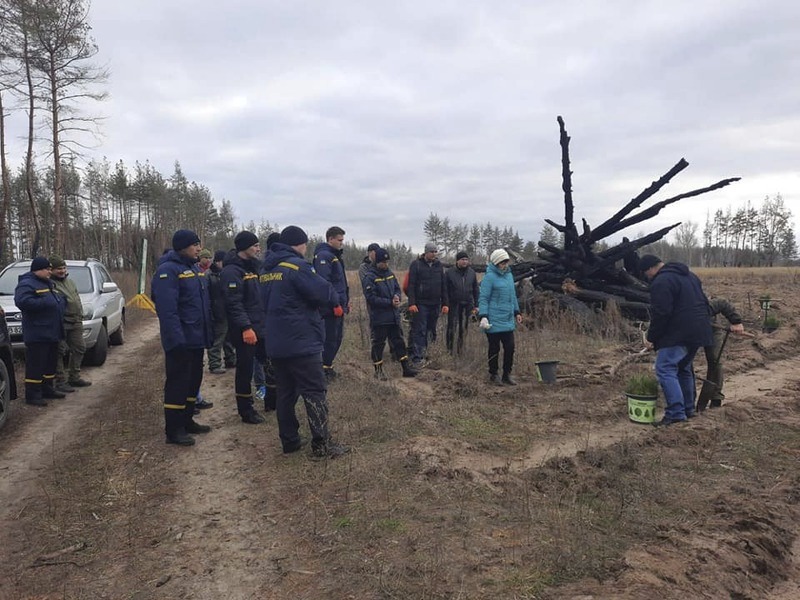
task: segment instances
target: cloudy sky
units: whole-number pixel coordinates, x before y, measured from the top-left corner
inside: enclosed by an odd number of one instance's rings
[[[570,134],[576,216],[595,226],[684,157],[691,165],[653,201],[737,175],[744,179],[726,189],[669,206],[646,230],[688,219],[703,224],[707,211],[781,194],[796,216],[800,210],[800,34],[800,3],[790,0],[605,1],[533,0],[476,1],[340,0],[336,1],[212,0],[95,0],[90,13],[93,33],[111,73],[103,144],[95,153],[130,164],[148,159],[167,176],[178,159],[187,177],[208,186],[217,200],[230,199],[240,222],[265,219],[282,225],[297,224],[319,235],[331,224],[340,224],[356,242],[403,240],[418,248],[423,242],[422,223],[431,211],[456,222],[513,225],[523,238],[537,240],[545,218],[563,222],[557,116],[562,114]]]

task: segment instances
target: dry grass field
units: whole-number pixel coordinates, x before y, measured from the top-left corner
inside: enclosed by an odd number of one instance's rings
[[[312,461],[307,454],[281,455],[274,418],[257,427],[240,424],[233,405],[232,374],[205,377],[202,394],[216,406],[200,416],[215,427],[190,450],[164,445],[160,401],[163,368],[154,316],[138,311],[129,313],[128,344],[114,349],[119,361],[90,373],[95,382],[88,407],[76,396],[41,412],[22,405],[0,438],[2,518],[0,598],[253,598],[342,599],[725,598],[800,598],[800,570],[793,553],[800,527],[800,479],[796,467],[800,449],[800,306],[798,269],[699,269],[707,292],[733,300],[756,339],[730,339],[726,351],[726,404],[685,424],[659,429],[629,421],[622,389],[628,373],[651,368],[652,356],[629,360],[642,346],[641,331],[611,310],[586,322],[561,313],[543,296],[517,336],[516,388],[490,386],[486,380],[486,342],[474,327],[462,357],[445,353],[443,336],[430,350],[429,364],[417,379],[401,379],[398,364],[389,363],[390,382],[377,382],[371,375],[367,313],[357,293],[337,366],[342,375],[328,390],[334,435],[355,450],[337,461]],[[768,293],[782,326],[772,334],[759,333],[763,316],[757,298]],[[537,382],[535,361],[559,360],[556,384]],[[30,460],[34,472],[19,475],[10,458]],[[30,458],[22,450],[36,431],[40,445]],[[59,410],[67,424],[49,436],[57,416]]]

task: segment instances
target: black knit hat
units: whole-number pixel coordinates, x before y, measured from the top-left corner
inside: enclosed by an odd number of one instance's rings
[[[289,246],[298,246],[308,242],[308,235],[299,227],[291,225],[283,229],[280,234],[280,242]]]
[[[459,259],[467,258],[468,260],[469,256],[468,253],[465,251],[459,251],[456,255],[456,260],[461,260]]]
[[[375,264],[379,263],[384,262],[389,260],[389,255],[388,251],[384,249],[379,247],[379,248],[375,250]]]
[[[639,270],[643,273],[662,262],[660,258],[652,254],[648,254],[641,257],[639,261]]]
[[[378,247],[379,249],[380,247],[378,243],[370,243],[367,248],[367,252],[373,251],[377,251]]]
[[[222,250],[218,250],[214,253],[213,260],[215,262],[223,261],[227,253],[226,251]]]
[[[41,256],[37,256],[32,260],[30,270],[32,272],[50,268],[51,266],[50,261],[45,257]]]
[[[275,243],[280,241],[280,233],[276,232],[271,232],[273,233],[270,233],[267,239],[266,244],[267,249],[269,250],[271,246]]]
[[[172,239],[172,246],[175,251],[179,251],[201,242],[198,236],[194,231],[186,229],[182,229],[175,232]]]
[[[242,231],[235,236],[234,243],[235,247],[237,251],[243,251],[259,243],[258,237],[251,232],[247,231]]]

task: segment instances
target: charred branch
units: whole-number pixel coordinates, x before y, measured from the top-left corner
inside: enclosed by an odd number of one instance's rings
[[[634,198],[627,203],[623,208],[606,221],[598,226],[591,235],[584,240],[586,242],[595,242],[600,240],[615,232],[613,228],[616,225],[627,215],[637,208],[646,200],[653,196],[675,176],[690,164],[682,157],[669,171]]]

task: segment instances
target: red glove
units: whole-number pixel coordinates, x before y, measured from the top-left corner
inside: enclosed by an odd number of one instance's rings
[[[242,333],[242,338],[244,343],[250,345],[256,345],[257,341],[257,337],[256,334],[252,328],[247,328]]]
[[[408,308],[408,312],[413,313],[415,314],[419,312],[419,310],[417,306],[415,305],[410,305]]]
[[[447,305],[443,305],[441,311],[441,312],[443,315],[447,315],[449,312],[449,308]]]
[[[333,315],[336,317],[342,317],[344,316],[344,312],[343,308],[339,305],[338,305],[333,308]]]

